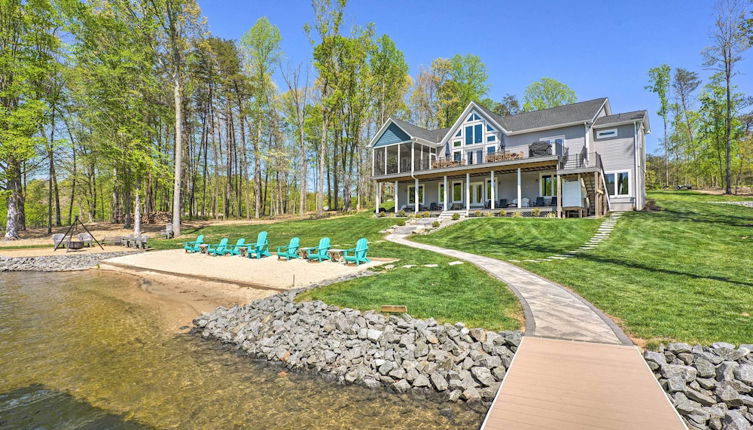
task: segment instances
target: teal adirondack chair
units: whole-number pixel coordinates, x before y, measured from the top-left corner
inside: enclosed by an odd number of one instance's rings
[[[288,260],[292,259],[299,258],[298,252],[300,241],[299,237],[293,237],[290,241],[289,246],[281,246],[277,247],[277,256],[279,260],[282,256]]]
[[[255,258],[259,259],[262,257],[271,256],[268,245],[267,235],[267,231],[261,231],[257,236],[257,240],[255,244],[248,246],[248,250],[247,254],[248,258]]]
[[[203,235],[199,235],[195,241],[191,241],[187,242],[184,243],[184,248],[185,252],[189,253],[201,252],[200,245],[203,244],[203,240],[204,236]]]
[[[214,256],[220,255],[224,255],[230,252],[230,248],[228,245],[228,238],[224,238],[216,245],[212,245],[210,244],[207,248],[207,253]]]
[[[246,246],[245,243],[245,238],[241,238],[239,239],[238,239],[235,245],[230,246],[229,254],[232,255],[240,255],[240,247]]]
[[[323,260],[330,260],[328,253],[329,248],[330,250],[330,239],[327,237],[325,237],[320,240],[318,247],[311,248],[307,249],[307,260],[316,260],[320,262]]]
[[[371,261],[367,258],[368,246],[368,242],[366,238],[362,238],[358,240],[355,248],[348,249],[343,251],[344,259],[346,264],[350,262],[360,265],[360,263],[367,263]]]

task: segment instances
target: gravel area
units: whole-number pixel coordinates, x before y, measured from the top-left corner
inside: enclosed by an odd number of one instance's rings
[[[126,251],[94,253],[63,253],[59,255],[33,256],[31,257],[8,257],[0,256],[0,272],[17,271],[40,271],[49,272],[62,271],[83,270],[95,267],[103,260],[110,258],[132,254],[140,251]]]

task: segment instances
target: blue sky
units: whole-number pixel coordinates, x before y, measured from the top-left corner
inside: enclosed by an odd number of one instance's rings
[[[634,0],[630,1],[602,0],[578,1],[500,1],[478,2],[467,1],[351,0],[346,9],[346,30],[355,25],[375,24],[377,34],[387,33],[405,54],[413,77],[421,66],[428,66],[434,58],[470,53],[480,56],[489,70],[490,98],[497,100],[509,92],[521,97],[528,83],[545,76],[560,80],[575,90],[579,100],[608,96],[614,112],[648,109],[651,116],[652,134],[648,136],[648,152],[657,152],[662,131],[661,119],[656,114],[658,103],[655,95],[645,90],[648,68],[664,63],[697,71],[705,78],[711,73],[702,67],[701,50],[709,44],[713,21],[713,0],[657,1]],[[281,29],[282,47],[287,59],[295,63],[310,63],[311,48],[303,29],[304,24],[314,22],[310,1],[254,0],[239,1],[223,0],[199,0],[212,34],[227,39],[238,39],[263,15]],[[752,49],[745,54],[735,81],[743,92],[753,95],[753,80],[750,75]]]

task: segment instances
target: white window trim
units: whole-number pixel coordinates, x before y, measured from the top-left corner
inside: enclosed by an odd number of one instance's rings
[[[463,155],[463,151],[461,150],[454,150],[456,151],[452,151],[452,161],[455,162],[456,162],[455,158],[455,154],[458,153],[460,154],[460,159],[456,161],[462,163],[464,158]]]
[[[463,144],[463,141],[461,140],[453,140],[452,143],[452,148],[462,148]],[[455,145],[457,143],[460,145]]]
[[[612,129],[598,130],[597,133],[596,137],[597,139],[610,138],[617,137],[618,135],[618,131],[617,127]]]
[[[411,198],[415,198],[415,185],[408,185],[407,189],[408,193],[407,204],[410,205],[410,200]],[[421,197],[421,201],[418,203],[421,205],[425,205],[425,202],[426,196],[424,183],[419,185],[419,190],[423,190],[424,191],[419,191],[419,196]]]
[[[617,191],[617,174],[622,173],[628,173],[628,194],[609,194],[610,197],[620,198],[623,197],[633,197],[632,171],[629,169],[624,169],[620,170],[606,171],[604,172],[605,176],[611,174],[615,174],[615,191]],[[605,181],[606,184],[606,178]]]
[[[463,187],[463,181],[452,181],[451,183],[449,192],[451,200],[451,203],[462,203],[463,201],[463,196],[464,192]],[[455,200],[454,195],[454,190],[455,184],[460,184],[461,188],[461,199],[459,200]]]
[[[559,139],[563,140],[562,141],[563,146],[564,146],[566,142],[566,138],[565,135],[556,135],[554,136],[544,137],[538,140],[542,141],[546,141],[552,143],[554,143],[552,141]]]
[[[471,204],[476,206],[480,205],[484,205],[485,201],[486,181],[473,181],[470,183],[471,199]],[[481,195],[479,201],[474,201],[473,198],[477,186],[481,186]]]
[[[553,180],[556,180],[556,176],[557,176],[555,172],[540,172],[539,175],[538,196],[541,197],[552,197],[556,196],[556,189],[554,190],[552,195],[546,195],[542,194],[543,182],[543,177],[545,176],[549,176],[553,178]]]
[[[444,185],[444,182],[440,182],[437,184],[438,196],[438,202],[439,204],[443,204],[444,202],[444,193],[442,189]]]

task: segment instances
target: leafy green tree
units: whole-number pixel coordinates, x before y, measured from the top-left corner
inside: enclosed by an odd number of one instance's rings
[[[507,94],[498,102],[494,102],[493,100],[487,99],[485,106],[494,112],[501,116],[515,115],[521,112],[520,104],[516,96],[512,94]]]
[[[669,97],[670,77],[671,67],[665,64],[660,66],[649,69],[649,84],[645,88],[654,93],[659,97],[660,104],[660,108],[657,113],[663,118],[663,128],[664,136],[662,144],[664,148],[665,170],[665,186],[669,186],[669,145],[667,121],[667,115],[669,114],[670,106]]]
[[[575,92],[565,84],[552,78],[544,77],[537,81],[532,83],[526,88],[523,99],[523,111],[529,111],[545,109],[576,102],[577,98]]]
[[[408,74],[408,65],[405,60],[403,52],[398,49],[392,39],[386,34],[379,37],[372,46],[369,62],[372,93],[375,100],[374,109],[377,126],[383,124],[389,116],[404,108],[404,97],[410,85],[410,78]]]

